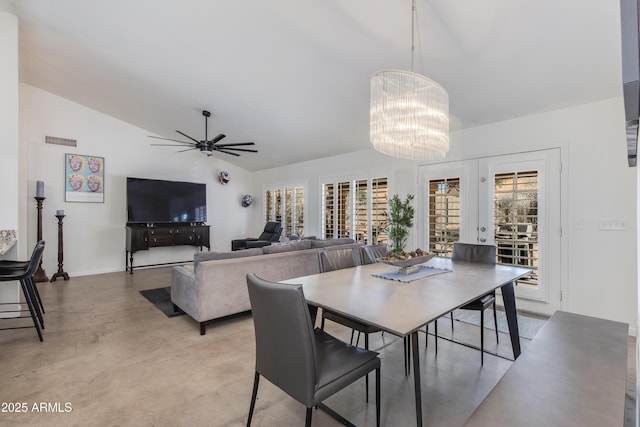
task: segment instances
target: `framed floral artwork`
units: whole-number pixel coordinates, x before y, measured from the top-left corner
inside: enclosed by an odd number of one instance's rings
[[[104,203],[104,172],[105,162],[103,157],[65,153],[65,202],[72,202]]]

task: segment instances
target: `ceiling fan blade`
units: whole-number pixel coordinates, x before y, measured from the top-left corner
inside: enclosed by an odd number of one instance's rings
[[[184,147],[184,145],[172,144],[149,144],[152,146],[162,146],[179,147]],[[195,144],[189,143],[188,144],[195,147]],[[187,144],[186,142],[185,144]]]
[[[198,144],[202,143],[201,142],[178,130],[176,130],[176,132],[193,141]]]
[[[158,139],[170,141],[177,142],[184,144],[193,144],[190,142],[181,141],[169,138],[160,137],[151,135],[149,135],[147,136],[153,138]]]
[[[225,147],[238,146],[242,146],[255,145],[255,143],[253,142],[245,142],[241,143],[230,143],[217,145],[217,147]]]
[[[211,142],[214,144],[226,137],[226,135],[222,134],[218,134],[217,136],[210,141]]]
[[[184,149],[186,150],[180,150],[176,152],[179,153],[189,151],[195,150],[200,148],[196,147],[192,147],[194,148]]]
[[[221,152],[227,154],[228,154],[239,157],[240,156],[239,154],[224,150],[225,149],[216,149],[215,151]]]
[[[231,150],[244,152],[248,152],[257,153],[258,151],[259,150],[247,149],[238,148],[228,147],[223,147],[224,150]],[[220,147],[216,147],[216,150],[220,151]]]

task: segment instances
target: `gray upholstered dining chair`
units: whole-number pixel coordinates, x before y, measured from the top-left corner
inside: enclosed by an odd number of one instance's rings
[[[338,270],[345,268],[350,268],[356,266],[362,265],[361,246],[357,245],[352,246],[350,245],[346,247],[339,246],[324,248],[321,254],[321,271],[324,272]]]
[[[352,246],[344,248],[339,246],[335,247],[325,248],[321,253],[321,272],[333,271],[357,266],[362,264],[361,259],[360,246]],[[381,332],[381,329],[367,324],[362,323],[352,318],[324,309],[322,311],[321,329],[324,330],[325,320],[327,319],[352,329],[350,343],[353,343],[354,331],[364,334],[364,349],[369,350],[369,334],[374,333]],[[366,398],[368,402],[368,375],[366,381]],[[358,346],[359,335],[355,345]]]
[[[496,265],[496,245],[488,245],[470,244],[458,242],[454,242],[452,256],[452,260],[464,261]],[[499,340],[498,334],[495,291],[491,292],[459,308],[465,310],[472,310],[480,312],[481,344],[480,348],[481,352],[481,364],[483,364],[484,346],[484,311],[491,306],[493,306],[494,323],[495,327],[496,341]],[[453,330],[453,313],[450,318]],[[436,330],[436,340],[437,338],[437,328]]]
[[[388,251],[388,248],[386,244],[378,244],[374,245],[367,245],[362,248],[362,260],[363,264],[371,264],[376,263],[378,258],[384,257]]]
[[[318,329],[313,329],[311,318],[301,285],[276,283],[264,280],[253,274],[247,274],[247,283],[254,324],[256,347],[256,360],[254,384],[247,425],[250,426],[255,406],[260,376],[267,379],[306,407],[306,427],[311,425],[313,406],[323,406],[322,401],[371,372],[376,370],[376,425],[380,426],[380,369],[381,363],[377,353],[351,346]]]

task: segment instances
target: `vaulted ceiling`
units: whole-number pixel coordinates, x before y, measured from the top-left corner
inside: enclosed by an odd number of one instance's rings
[[[255,141],[260,152],[235,158],[221,153],[215,155],[251,171],[369,148],[369,86],[371,73],[385,68],[411,69],[411,0],[109,0],[0,0],[0,9],[17,14],[20,24],[20,80],[77,102],[162,136],[176,138],[176,128],[196,137],[204,138],[203,109],[210,109],[209,134],[226,133],[225,142]],[[465,128],[621,95],[620,21],[618,0],[418,0],[414,71],[429,76],[449,91],[452,128]],[[175,155],[202,155],[191,151]],[[172,150],[171,146],[153,149]]]

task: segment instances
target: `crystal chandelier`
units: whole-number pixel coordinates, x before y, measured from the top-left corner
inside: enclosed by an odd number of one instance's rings
[[[432,160],[444,158],[449,149],[449,126],[448,95],[445,89],[433,80],[416,73],[402,70],[383,70],[375,73],[371,78],[370,139],[375,149],[385,154],[400,158],[420,160]],[[415,14],[415,0],[413,0],[412,15],[412,69],[414,45],[413,39]]]

